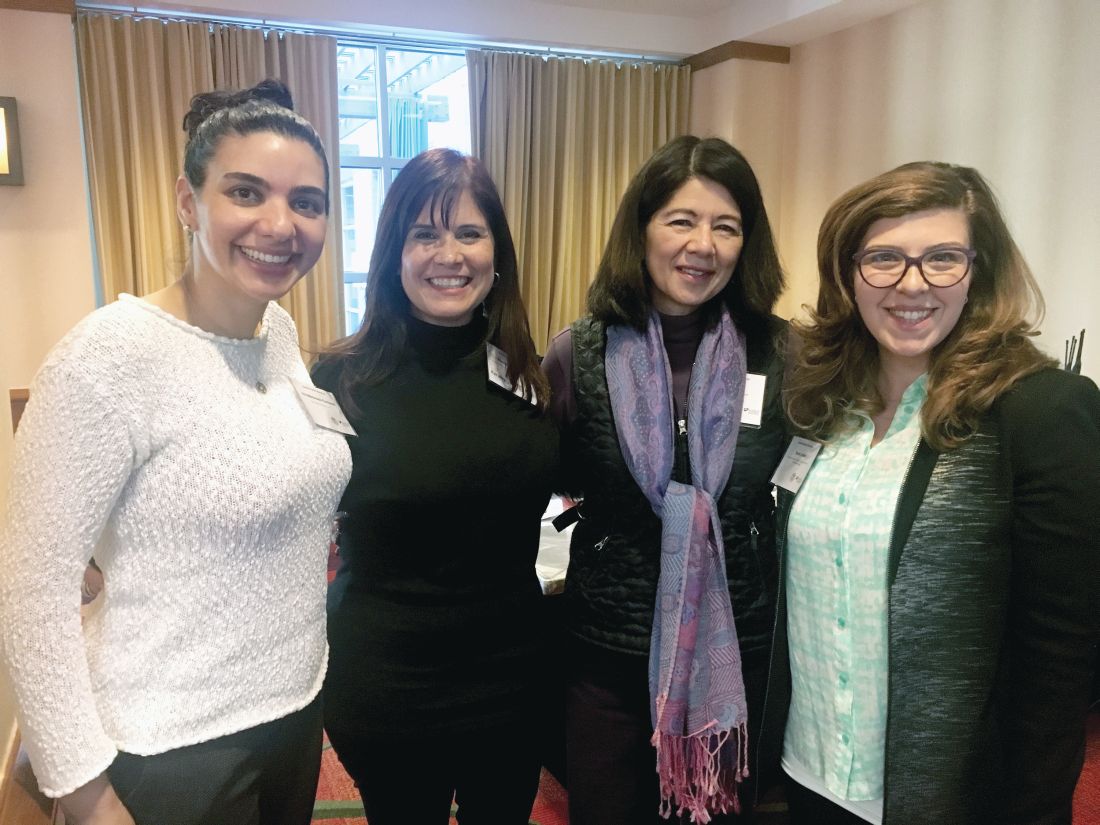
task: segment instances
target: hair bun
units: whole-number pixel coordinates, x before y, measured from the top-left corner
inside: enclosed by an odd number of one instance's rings
[[[251,88],[238,93],[246,98],[241,103],[251,100],[268,100],[290,110],[294,109],[293,99],[287,86],[279,80],[270,78],[262,81]]]
[[[237,107],[253,101],[267,101],[293,111],[293,99],[287,86],[277,79],[266,79],[250,88],[237,91],[220,90],[197,94],[191,100],[190,109],[185,115],[183,121],[183,129],[191,140],[200,126],[216,112]]]

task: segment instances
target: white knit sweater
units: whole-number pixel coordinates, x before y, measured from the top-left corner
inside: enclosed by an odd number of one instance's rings
[[[125,296],[88,316],[54,348],[35,379],[15,443],[8,512],[0,531],[0,642],[14,689],[21,734],[42,789],[50,797],[66,794],[103,772],[119,751],[147,755],[216,738],[285,716],[307,705],[320,689],[328,658],[325,631],[326,553],[336,507],[351,470],[345,437],[312,424],[289,380],[309,381],[291,318],[275,304],[269,305],[258,337],[236,341],[202,331],[141,300]],[[105,590],[81,624],[80,586],[86,561],[93,555],[105,574]]]

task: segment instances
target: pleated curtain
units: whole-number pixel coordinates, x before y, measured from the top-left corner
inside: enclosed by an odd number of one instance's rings
[[[180,173],[186,137],[181,125],[193,94],[209,90],[246,88],[266,78],[280,78],[291,90],[297,111],[313,123],[326,147],[330,163],[332,205],[324,253],[313,270],[280,301],[297,323],[303,349],[314,353],[343,334],[343,301],[338,152],[338,112],[335,38],[319,35],[269,31],[251,27],[79,12],[76,33],[95,242],[104,299],[111,301],[123,292],[144,296],[178,279],[187,259],[186,241],[175,211],[175,182]]]
[[[576,58],[469,49],[466,54],[469,72],[473,153],[483,160],[500,190],[519,258],[522,290],[537,350],[543,353],[550,338],[584,313],[586,292],[596,268],[620,198],[634,173],[659,146],[687,131],[690,99],[690,66]]]

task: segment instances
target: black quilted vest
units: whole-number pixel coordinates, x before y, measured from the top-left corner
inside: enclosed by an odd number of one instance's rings
[[[573,383],[578,412],[563,444],[569,489],[583,495],[582,517],[573,531],[565,592],[567,623],[571,632],[585,641],[622,652],[648,655],[659,567],[660,522],[630,474],[621,454],[604,371],[605,330],[602,324],[586,316],[572,325]],[[761,427],[741,426],[731,476],[717,503],[723,533],[727,575],[744,668],[762,666],[766,661],[775,616],[776,576],[774,506],[769,479],[781,457],[787,439],[779,400],[783,366],[778,349],[785,341],[785,323],[773,318],[756,334],[748,333],[748,371],[767,375]],[[675,475],[679,481],[689,481],[682,450]]]

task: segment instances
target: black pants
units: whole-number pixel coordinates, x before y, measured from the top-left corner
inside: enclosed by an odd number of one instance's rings
[[[675,815],[669,820],[659,818],[659,788],[656,771],[656,752],[650,741],[652,731],[648,682],[648,663],[646,657],[596,650],[578,641],[573,641],[566,701],[566,766],[570,825],[665,825],[679,821]],[[711,821],[715,825],[751,823],[755,790],[752,775],[740,788],[742,814],[715,815]],[[750,711],[750,746],[757,728],[759,713],[753,715],[755,696],[763,694],[764,673],[746,675],[746,688]]]
[[[518,725],[503,729],[482,729],[463,734],[433,737],[411,736],[400,738],[379,737],[328,728],[329,738],[341,762],[358,787],[369,825],[447,825],[453,800],[458,804],[457,819],[461,825],[527,825],[537,791],[540,768],[535,732]]]
[[[307,825],[311,822],[320,767],[322,736],[322,710],[320,697],[305,708],[286,717],[224,737],[148,757],[120,753],[108,769],[109,780],[138,825]]]
[[[785,789],[791,825],[867,825],[867,820],[841,807],[830,800],[808,789],[788,776],[785,776]]]

